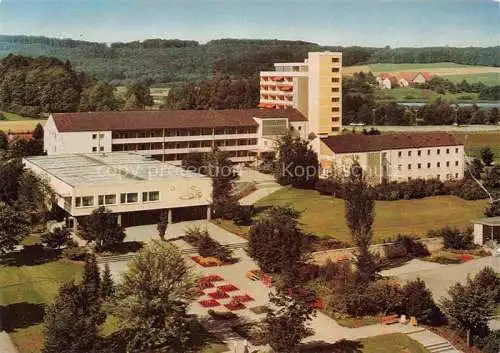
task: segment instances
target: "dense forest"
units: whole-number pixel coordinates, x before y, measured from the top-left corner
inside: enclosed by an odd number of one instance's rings
[[[315,43],[300,41],[227,39],[214,40],[201,44],[195,41],[181,40],[148,39],[141,42],[115,43],[109,44],[74,40],[27,36],[14,36],[0,35],[0,58],[13,53],[36,57],[43,55],[71,61],[74,69],[107,81],[113,85],[126,84],[138,79],[147,79],[153,83],[195,81],[209,77],[215,72],[248,78],[253,76],[261,70],[272,69],[272,62],[303,61],[309,51],[333,50],[343,52],[343,64],[347,66],[370,63],[417,63],[450,62],[473,65],[500,66],[500,47],[478,48],[461,48],[443,47],[421,48],[386,48],[322,46]]]
[[[146,106],[152,105],[152,100],[149,88],[145,82],[137,81],[128,85],[122,98],[115,94],[116,89],[107,82],[98,80],[84,73],[75,71],[70,62],[48,57],[32,58],[11,54],[0,61],[0,110],[13,112],[23,116],[32,117],[39,117],[41,113],[109,110],[126,109],[142,109]]]

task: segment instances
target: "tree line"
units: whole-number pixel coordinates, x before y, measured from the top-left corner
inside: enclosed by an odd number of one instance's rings
[[[474,48],[435,47],[427,48],[378,48],[353,46],[349,47],[335,46],[321,46],[315,43],[300,41],[229,39],[212,40],[204,44],[189,40],[167,39],[149,39],[125,43],[113,43],[109,46],[101,43],[41,37],[1,35],[0,40],[0,56],[15,53],[33,56],[46,55],[73,62],[76,69],[109,81],[114,84],[126,84],[131,80],[141,79],[146,77],[158,83],[169,82],[177,82],[204,79],[216,71],[226,74],[248,77],[256,74],[261,70],[273,69],[273,62],[303,61],[309,51],[343,51],[343,66],[373,63],[419,63],[450,62],[471,65],[500,66],[500,47]]]

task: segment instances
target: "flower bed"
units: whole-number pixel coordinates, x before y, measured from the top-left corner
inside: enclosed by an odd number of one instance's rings
[[[223,277],[222,277],[219,275],[206,275],[201,278],[201,280],[212,282],[214,282],[223,281]]]
[[[217,300],[213,299],[209,299],[207,300],[203,300],[199,301],[199,304],[204,307],[206,308],[211,307],[215,307],[220,305],[220,304]]]
[[[214,299],[223,299],[231,297],[226,293],[226,292],[219,290],[216,291],[211,293],[208,293],[209,296]]]
[[[233,297],[234,300],[239,302],[242,303],[252,301],[255,299],[251,297],[247,294],[244,295],[238,295]]]
[[[208,281],[201,279],[198,282],[198,287],[202,290],[210,288],[214,288],[216,286],[210,281]]]
[[[231,302],[225,305],[224,306],[228,309],[232,311],[244,309],[247,307],[242,303],[241,302],[232,300]]]
[[[228,292],[240,290],[237,287],[231,284],[226,284],[224,285],[218,286],[217,288],[225,292]]]
[[[198,264],[204,267],[211,267],[218,266],[222,265],[222,263],[219,259],[212,257],[205,257],[197,256],[193,256],[190,258]]]

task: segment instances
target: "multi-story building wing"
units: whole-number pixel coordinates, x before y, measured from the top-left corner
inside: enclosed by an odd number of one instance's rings
[[[314,133],[317,137],[322,137],[340,134],[342,126],[342,53],[336,52],[310,52],[304,63],[274,63],[275,71],[261,71],[260,76],[260,102],[259,107],[272,109],[295,108],[305,115],[308,120],[308,133]]]
[[[254,162],[262,154],[273,150],[276,137],[291,129],[305,139],[307,130],[307,119],[296,109],[277,110],[253,109],[245,110],[198,110],[101,112],[81,113],[57,113],[50,116],[44,128],[44,147],[48,155],[71,153],[102,153],[132,151],[144,155],[152,156],[157,160],[178,163],[190,152],[209,152],[214,145],[227,152],[233,162]]]
[[[352,134],[330,137],[321,139],[321,152],[319,157],[323,175],[338,172],[347,174],[353,163],[358,163],[371,183],[378,184],[384,181],[390,182],[395,181],[400,182],[415,179],[436,179],[441,180],[462,179],[464,175],[464,146],[450,134],[443,132],[431,132],[427,133],[406,133],[375,135],[375,136],[356,134]]]

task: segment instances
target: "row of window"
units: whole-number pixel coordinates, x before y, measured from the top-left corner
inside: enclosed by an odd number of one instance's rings
[[[418,149],[417,153],[418,157],[422,155],[422,151]],[[437,149],[436,152],[437,156],[441,154],[441,149]],[[412,156],[412,151],[408,151],[407,154],[409,157]],[[448,148],[446,148],[446,154],[450,154],[450,149]],[[427,149],[427,155],[431,155],[431,150],[429,149]],[[398,157],[402,157],[402,151],[399,151],[398,153]],[[455,148],[455,153],[458,154],[459,152],[459,148]]]
[[[229,127],[225,128],[204,128],[182,129],[165,129],[165,137],[190,136],[214,135],[237,134],[248,134],[257,133],[257,127],[246,127],[234,128]],[[112,131],[112,139],[129,138],[140,138],[159,137],[163,137],[163,129],[154,129],[152,130],[140,130],[118,131]]]
[[[117,204],[117,194],[107,194],[105,195],[97,195],[98,206],[113,205]],[[86,207],[90,207],[94,206],[94,196],[79,196],[75,198],[75,207],[78,208]],[[135,192],[131,193],[120,193],[120,203],[122,204],[135,203],[139,202],[139,193]],[[152,202],[160,200],[160,195],[159,191],[148,191],[146,192],[142,192],[142,202]]]
[[[171,154],[160,155],[156,155],[152,156],[157,160],[164,161],[181,161],[186,158],[187,154],[185,153],[173,153]],[[236,157],[255,157],[257,153],[250,151],[244,150],[241,150],[237,151],[229,151],[225,152],[227,156],[231,158]]]
[[[437,169],[441,167],[441,162],[437,162],[436,165]],[[420,163],[417,164],[417,169],[421,169],[422,168],[422,164]],[[429,161],[427,164],[427,168],[429,169],[431,168],[431,164]],[[402,171],[402,166],[400,163],[398,166],[398,170]],[[408,170],[411,170],[412,168],[412,164],[408,164]],[[451,165],[449,161],[446,162],[446,167],[450,167],[450,165]],[[455,166],[459,166],[459,161],[455,161]]]
[[[92,134],[92,139],[95,139],[93,140],[97,139],[98,135],[99,137],[99,139],[103,139],[104,137],[104,133],[99,133],[99,136],[97,133],[93,133],[95,134]]]
[[[220,140],[212,141],[208,140],[202,141],[190,141],[161,143],[140,143],[118,144],[112,144],[112,151],[126,151],[149,150],[173,149],[196,148],[211,148],[214,144],[219,147],[244,146],[252,146],[257,144],[257,139],[236,139],[232,140]]]

